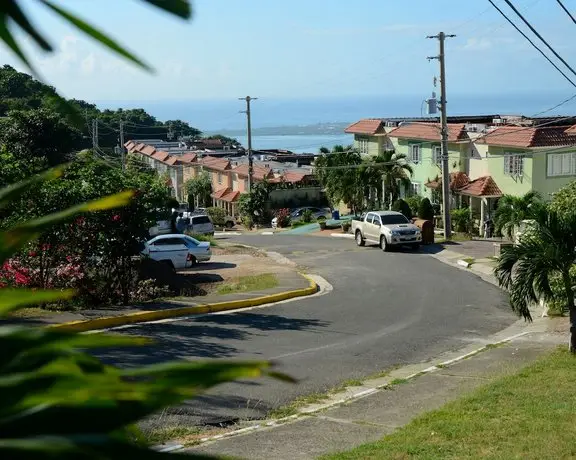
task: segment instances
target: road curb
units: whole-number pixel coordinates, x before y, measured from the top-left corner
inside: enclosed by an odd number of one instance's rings
[[[330,236],[333,237],[338,238],[353,239],[355,238],[354,235],[345,233],[331,233]]]
[[[299,297],[309,296],[314,294],[318,291],[319,287],[313,279],[304,274],[300,273],[309,283],[308,287],[254,298],[200,305],[140,312],[123,315],[76,321],[52,325],[48,327],[70,331],[83,332],[139,323],[192,315],[199,315],[203,314],[237,310],[283,301]]]

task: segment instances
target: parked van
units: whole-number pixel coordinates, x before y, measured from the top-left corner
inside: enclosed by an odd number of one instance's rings
[[[189,215],[190,222],[188,228],[189,231],[196,234],[207,235],[213,236],[215,231],[213,223],[208,215]]]

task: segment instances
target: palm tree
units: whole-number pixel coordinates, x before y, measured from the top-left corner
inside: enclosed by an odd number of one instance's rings
[[[511,195],[505,195],[499,200],[495,215],[494,221],[496,230],[512,239],[514,228],[520,224],[522,220],[526,220],[533,219],[541,210],[544,205],[538,192],[531,191],[520,197]]]
[[[551,289],[550,280],[558,276],[562,281],[562,296],[566,302],[566,309],[569,313],[570,319],[570,351],[576,354],[576,308],[574,304],[574,296],[573,285],[576,280],[571,279],[570,270],[576,261],[576,211],[566,215],[561,215],[542,207],[540,212],[534,216],[535,220],[533,227],[521,237],[516,245],[505,249],[500,257],[494,270],[495,275],[501,287],[507,289],[510,294],[510,303],[513,311],[531,322],[530,304],[538,302],[541,298],[548,302],[557,298]]]
[[[414,172],[412,166],[408,163],[406,154],[400,153],[396,153],[393,151],[386,151],[374,158],[374,163],[386,163],[378,168],[381,173],[382,181],[384,185],[384,202],[390,204],[396,200],[400,194],[400,184],[406,186],[410,186],[410,178]]]

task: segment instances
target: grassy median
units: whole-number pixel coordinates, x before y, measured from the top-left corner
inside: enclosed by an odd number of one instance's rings
[[[446,405],[441,409],[424,414],[403,428],[375,443],[366,444],[348,452],[321,457],[326,460],[361,459],[494,459],[561,459],[576,458],[576,358],[563,350],[559,350],[511,376],[500,378],[467,396]]]
[[[266,273],[258,275],[239,277],[239,278],[220,287],[217,292],[222,295],[237,293],[256,291],[277,287],[278,285],[278,280],[275,274]]]

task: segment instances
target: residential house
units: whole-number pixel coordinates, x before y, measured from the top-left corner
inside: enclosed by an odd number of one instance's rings
[[[439,123],[407,122],[387,133],[396,152],[405,154],[409,163],[413,169],[413,173],[410,178],[411,184],[410,188],[404,191],[406,195],[419,195],[428,197],[433,201],[438,201],[435,193],[441,191],[441,162],[442,158],[441,143],[441,132]],[[451,187],[455,188],[459,186],[463,177],[460,173],[467,174],[470,145],[465,123],[450,123],[448,127],[448,150],[449,168],[451,175]]]
[[[364,119],[352,124],[345,129],[346,133],[355,135],[353,144],[354,148],[363,155],[378,156],[387,149],[393,148],[393,146],[389,141],[385,127],[385,122],[381,119]]]

